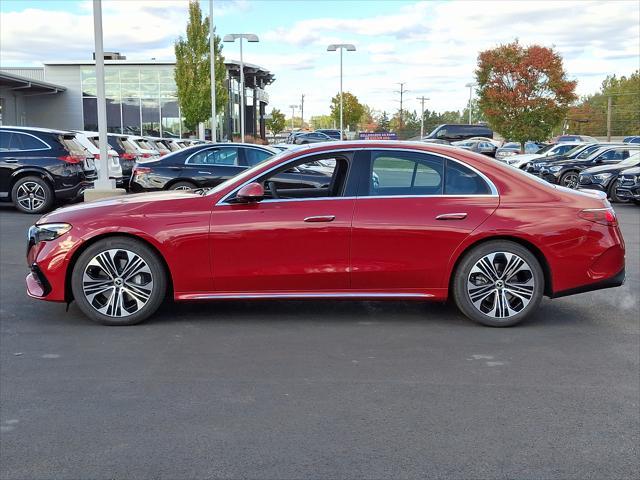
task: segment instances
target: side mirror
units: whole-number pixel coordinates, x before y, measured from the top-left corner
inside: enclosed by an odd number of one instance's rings
[[[264,197],[264,188],[262,184],[256,182],[252,182],[242,187],[237,193],[236,198],[239,202],[246,203],[253,203],[261,201]]]

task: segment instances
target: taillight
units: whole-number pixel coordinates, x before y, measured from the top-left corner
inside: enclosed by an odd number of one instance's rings
[[[131,153],[123,153],[121,156],[122,159],[127,160],[134,160],[136,159],[136,155]]]
[[[610,226],[615,226],[618,224],[614,209],[610,207],[609,208],[589,209],[585,209],[580,211],[578,215],[580,218],[597,223]]]
[[[140,156],[138,157],[143,158],[150,158],[152,155],[149,153],[142,153],[138,155]]]
[[[76,164],[80,163],[84,161],[84,157],[79,155],[65,155],[67,156],[62,156],[58,157],[58,160],[64,161],[64,162],[72,164]]]
[[[134,177],[135,175],[146,174],[151,172],[151,168],[147,167],[136,167],[133,172]]]
[[[159,152],[161,157],[162,156],[163,156],[167,154],[168,153],[170,152],[165,151],[161,151]]]

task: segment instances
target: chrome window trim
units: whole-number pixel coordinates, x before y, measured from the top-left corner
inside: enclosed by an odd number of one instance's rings
[[[337,197],[310,198],[298,199],[268,199],[261,202],[273,202],[321,200],[334,199],[356,198],[360,199],[373,198],[411,198],[428,197],[432,198],[445,197],[456,197],[460,198],[467,197],[477,198],[488,197],[498,197],[499,193],[494,183],[485,175],[474,167],[461,161],[439,153],[425,151],[417,149],[400,148],[378,147],[358,147],[354,148],[342,148],[308,153],[297,156],[283,163],[280,163],[259,174],[252,177],[241,184],[222,197],[215,205],[232,205],[225,201],[244,186],[252,182],[257,178],[265,175],[281,167],[307,157],[335,153],[340,153],[362,151],[398,151],[427,154],[436,156],[444,159],[453,161],[471,170],[478,175],[489,185],[491,194],[467,194],[455,195],[447,194],[431,195],[377,196]]]
[[[214,165],[228,167],[241,167],[236,163],[233,165],[214,164],[198,163],[194,163],[192,164],[188,163],[191,158],[196,155],[210,150],[219,149],[227,146],[219,145],[212,145],[212,146],[205,148],[200,149],[188,156],[183,165],[190,165],[209,166]],[[239,155],[237,153],[236,158],[236,162]],[[235,146],[237,151],[239,147]]]
[[[218,148],[235,148],[238,150],[241,148],[247,148],[264,152],[268,153],[272,156],[281,152],[272,152],[271,150],[257,146],[248,146],[233,144],[227,145],[212,145],[206,148],[201,149],[193,153],[185,160],[184,164],[187,165],[190,158],[197,154],[201,152]],[[244,167],[241,165],[225,165],[215,164],[214,165],[227,166]],[[191,165],[210,165],[208,164],[194,164],[188,164]]]
[[[51,146],[47,143],[41,139],[27,132],[10,130],[0,129],[0,132],[6,133],[26,135],[31,137],[37,140],[48,148],[31,149],[9,150],[3,150],[3,152],[22,152],[41,151],[45,151],[52,150]]]

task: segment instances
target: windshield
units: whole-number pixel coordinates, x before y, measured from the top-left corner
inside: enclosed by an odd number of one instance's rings
[[[538,154],[542,154],[550,150],[557,145],[548,145],[544,147],[536,152]]]
[[[619,163],[617,165],[621,167],[632,167],[640,163],[640,152],[639,152],[632,155],[626,159]]]
[[[583,151],[576,156],[577,159],[585,159],[589,157],[595,150],[599,148],[599,146],[597,145],[591,145],[586,147]]]

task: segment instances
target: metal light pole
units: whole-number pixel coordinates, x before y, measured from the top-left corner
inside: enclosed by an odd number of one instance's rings
[[[244,104],[245,90],[244,73],[243,50],[243,39],[247,40],[247,42],[259,42],[258,35],[247,33],[241,33],[239,34],[228,34],[223,37],[223,42],[235,42],[236,38],[240,40],[240,81],[241,85],[240,98],[240,115],[241,137],[241,142],[245,142],[245,108]]]
[[[291,125],[291,129],[293,133],[294,126],[294,123],[295,109],[298,108],[298,105],[291,105],[289,106],[292,110]]]
[[[115,186],[115,182],[109,180],[109,166],[107,128],[106,106],[104,72],[104,55],[103,42],[102,21],[101,0],[93,0],[94,33],[95,53],[95,60],[97,91],[97,109],[98,125],[100,157],[98,160],[100,167],[98,174],[98,179],[94,183],[95,189],[113,189]]]
[[[216,88],[215,65],[215,42],[214,33],[213,4],[213,0],[209,0],[209,16],[210,38],[210,71],[211,93],[211,140],[216,143],[217,137],[217,126],[216,103]]]
[[[343,50],[352,51],[357,50],[353,44],[332,44],[327,47],[327,51],[333,51],[340,50],[340,137],[342,141],[344,133],[343,116]]]
[[[472,92],[472,88],[477,85],[474,83],[468,83],[464,86],[469,88],[469,94],[468,113],[468,123],[470,124],[472,123],[471,118],[471,114],[472,114],[471,110]]]
[[[424,105],[425,101],[430,100],[430,99],[424,96],[421,96],[416,99],[421,101],[421,134],[420,132],[421,141],[424,136]]]

